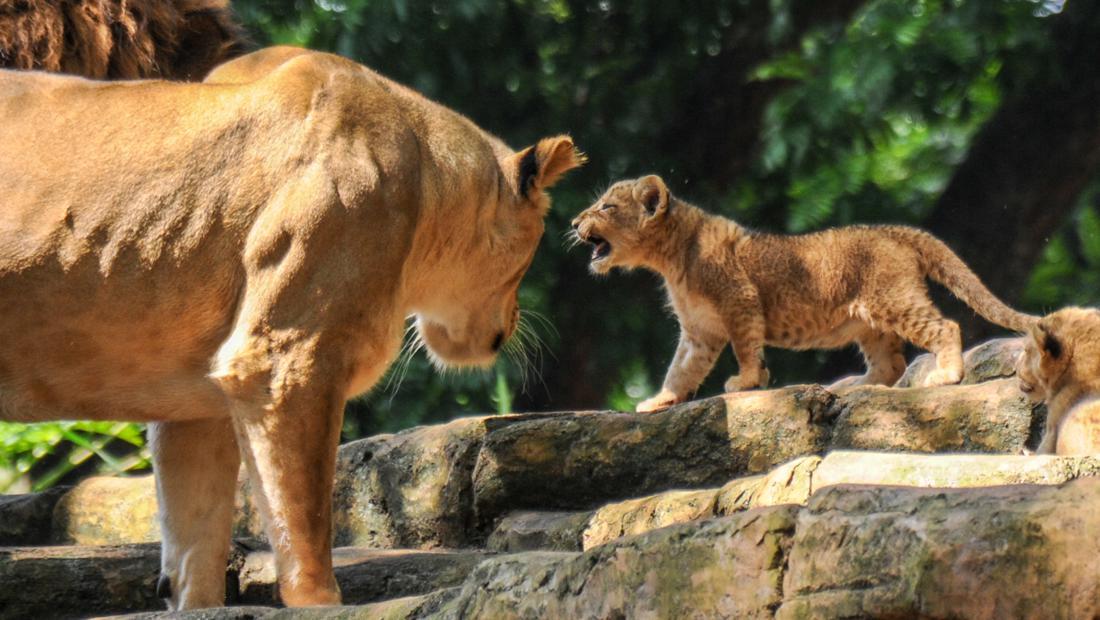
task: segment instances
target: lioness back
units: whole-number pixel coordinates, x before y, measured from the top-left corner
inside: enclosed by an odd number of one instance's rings
[[[415,135],[443,125],[451,135],[468,132],[470,174],[446,183],[469,191],[493,179],[480,170],[497,159],[492,142],[475,138],[476,128],[465,119],[345,59],[318,53],[299,53],[238,84],[193,84],[151,81],[109,83],[35,72],[0,71],[0,194],[6,197],[0,221],[0,296],[7,306],[0,318],[6,344],[0,351],[0,417],[7,419],[49,419],[59,417],[142,420],[189,411],[224,414],[225,397],[208,376],[210,360],[230,330],[245,277],[245,246],[269,234],[275,247],[281,232],[256,226],[263,212],[283,210],[278,227],[312,226],[321,215],[294,204],[304,177],[313,191],[330,194],[350,203],[383,184],[387,201],[362,206],[359,218],[390,227],[390,248],[412,243],[409,215],[415,215],[422,193],[439,189],[423,182],[421,147]],[[370,151],[356,152],[346,132],[367,113],[396,122],[371,122]]]
[[[655,410],[688,398],[709,372],[725,343],[731,343],[741,371],[725,383],[728,391],[767,386],[768,373],[763,363],[764,345],[798,349],[841,347],[854,342],[860,346],[868,366],[865,376],[843,380],[843,384],[893,384],[904,371],[903,345],[906,340],[935,353],[938,367],[926,377],[926,386],[957,382],[962,378],[961,338],[957,323],[944,318],[928,297],[926,278],[937,280],[989,321],[1022,332],[1035,320],[1006,306],[988,291],[974,273],[943,243],[926,232],[903,226],[853,226],[794,236],[757,233],[672,197],[662,180],[653,176],[616,183],[592,206],[573,220],[579,238],[593,244],[592,271],[603,274],[614,267],[651,269],[664,277],[670,301],[681,325],[681,340],[659,395],[640,404],[639,410]]]

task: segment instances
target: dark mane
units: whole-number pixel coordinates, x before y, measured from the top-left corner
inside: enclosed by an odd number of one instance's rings
[[[67,73],[93,78],[120,79],[158,78],[193,81],[201,80],[214,67],[247,51],[246,39],[226,0],[0,0],[0,67]]]

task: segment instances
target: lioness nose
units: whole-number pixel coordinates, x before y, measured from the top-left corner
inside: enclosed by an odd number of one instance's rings
[[[504,332],[499,332],[495,337],[491,346],[491,347],[494,352],[498,352],[504,341]]]

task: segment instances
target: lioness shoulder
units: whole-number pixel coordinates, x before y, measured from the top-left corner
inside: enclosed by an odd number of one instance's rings
[[[104,82],[35,72],[0,70],[0,262],[0,337],[0,418],[33,421],[68,418],[149,421],[163,539],[158,593],[176,610],[222,604],[237,471],[244,460],[273,549],[281,599],[289,606],[339,603],[331,553],[333,471],[344,401],[377,381],[399,349],[407,317],[415,317],[416,329],[437,365],[490,365],[518,326],[518,289],[542,236],[551,185],[585,160],[568,136],[550,136],[516,152],[468,119],[350,60],[326,54],[277,47],[224,65],[204,84],[157,81]]]
[[[728,219],[708,213],[675,197],[658,176],[618,182],[573,221],[576,235],[593,246],[590,270],[601,275],[614,267],[650,269],[663,276],[672,306],[681,324],[680,342],[659,394],[637,406],[642,411],[658,409],[687,399],[707,376],[724,344],[731,343],[741,371],[725,383],[728,391],[765,387],[769,379],[763,356],[764,345],[796,349],[836,348],[857,342],[866,360],[868,370],[862,377],[846,380],[846,384],[893,384],[904,371],[903,342],[909,341],[936,354],[936,369],[928,375],[924,385],[956,384],[962,377],[961,339],[958,324],[943,317],[927,296],[926,277],[940,282],[990,322],[1023,332],[1034,319],[1011,309],[990,293],[977,277],[945,244],[924,231],[904,226],[851,226],[802,235],[761,234],[747,229]]]

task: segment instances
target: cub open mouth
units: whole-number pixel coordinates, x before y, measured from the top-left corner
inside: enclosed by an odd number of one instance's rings
[[[592,261],[597,261],[606,258],[610,253],[612,248],[610,243],[601,237],[594,235],[590,235],[586,240],[586,242],[592,244],[594,246],[592,251],[591,258]]]

